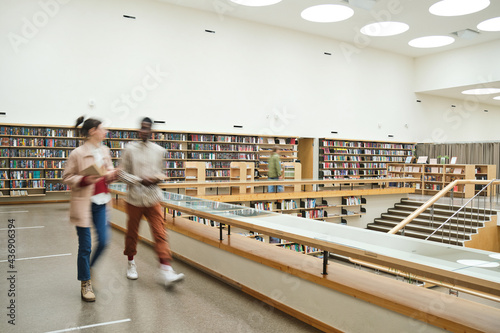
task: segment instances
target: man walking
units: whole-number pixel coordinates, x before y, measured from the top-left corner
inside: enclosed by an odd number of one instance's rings
[[[172,258],[167,238],[167,233],[163,225],[162,208],[160,204],[162,200],[162,191],[157,185],[162,174],[162,167],[166,150],[162,147],[149,141],[151,135],[152,123],[151,118],[143,118],[139,134],[140,141],[135,141],[128,144],[124,150],[120,167],[120,179],[130,185],[126,201],[128,218],[124,254],[128,256],[127,278],[134,280],[138,278],[137,267],[133,258],[137,253],[136,248],[137,244],[139,224],[143,215],[148,221],[155,243],[154,247],[160,262],[160,275],[166,286],[183,279],[185,274],[177,274],[170,265]]]

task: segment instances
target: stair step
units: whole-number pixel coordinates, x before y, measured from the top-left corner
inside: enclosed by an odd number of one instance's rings
[[[433,223],[430,219],[420,218],[416,218],[409,224],[430,225],[434,224],[436,227],[445,222],[445,220],[441,221],[436,221],[435,219]],[[404,217],[397,215],[393,215],[389,213],[382,213],[381,218],[394,221],[398,223],[402,221]],[[465,228],[469,230],[475,230],[478,228],[484,227],[484,223],[480,222],[474,222],[471,227],[470,222],[466,221]],[[447,228],[450,225],[455,228],[458,226],[460,228],[464,228],[463,220],[459,220],[452,219],[446,224]]]
[[[473,212],[467,211],[468,212],[461,211],[456,215],[461,216],[476,216],[492,215],[496,215],[494,214],[488,214],[489,210],[484,210],[486,211],[480,210],[481,211],[474,210]],[[456,211],[445,209],[434,208],[434,215],[449,216],[453,215]],[[402,211],[413,212],[416,210],[416,207],[403,205],[399,204],[396,204],[394,208],[395,208]],[[423,212],[431,214],[432,210],[431,208],[428,208]]]
[[[436,211],[433,215],[429,213],[425,212],[421,214],[418,217],[430,220],[431,218],[436,221],[444,222],[454,214],[444,215],[440,214]],[[487,216],[484,222],[484,216],[473,216],[471,222],[470,220],[471,218],[469,214],[465,216],[467,224],[473,223],[471,225],[483,226],[485,222],[492,220]],[[399,216],[406,217],[410,215],[414,211],[409,211],[401,210],[393,208],[389,208],[388,213]],[[451,219],[454,221],[464,221],[464,215],[459,213]]]
[[[441,236],[432,235],[428,240],[443,243],[456,245],[463,246],[462,240],[457,240],[453,237],[449,238],[444,236],[444,242]],[[411,237],[413,238],[424,239],[428,237],[428,234],[416,231],[410,230],[405,230],[404,237]],[[392,228],[388,227],[371,224],[368,224],[367,229],[380,232],[387,232]]]
[[[414,207],[421,207],[425,202],[408,199],[402,199],[401,202],[403,204]],[[449,204],[441,203],[435,203],[433,207],[444,210],[450,210],[450,206]],[[495,209],[485,209],[485,214],[492,215],[496,215],[499,211]],[[451,206],[451,210],[455,211],[459,209],[462,205],[458,205],[454,204],[456,205]],[[472,208],[468,207],[467,206],[466,211],[470,212]],[[480,208],[480,212],[484,212],[481,206]],[[477,210],[475,207],[473,210],[475,213]],[[466,202],[465,200],[464,203]]]
[[[466,231],[464,235],[463,230],[459,229],[457,237],[457,230],[452,228],[451,232],[449,228],[442,228],[434,234],[439,236],[444,235],[447,237],[451,234],[452,237],[461,239],[470,240],[471,238],[471,234],[475,234],[478,233],[474,230],[471,230],[474,232]],[[409,223],[405,228],[406,231],[410,230],[415,231],[421,232],[428,235],[432,234],[436,230],[438,226],[433,228],[429,226],[419,225]],[[373,224],[386,226],[391,229],[398,224],[395,222],[377,218]]]

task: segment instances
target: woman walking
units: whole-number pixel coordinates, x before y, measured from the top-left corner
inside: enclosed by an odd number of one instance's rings
[[[70,212],[70,220],[76,227],[79,246],[77,264],[78,279],[81,283],[81,296],[84,301],[91,302],[95,301],[95,295],[93,291],[91,282],[90,269],[95,263],[108,243],[107,204],[112,200],[106,185],[116,179],[116,174],[111,161],[109,148],[101,144],[108,131],[102,127],[101,121],[91,118],[84,120],[81,116],[77,121],[75,129],[83,123],[80,135],[86,138],[85,143],[71,152],[64,171],[63,180],[71,187]],[[98,237],[98,244],[90,261],[91,247],[91,227],[93,223]],[[102,171],[102,176],[95,172],[88,172],[89,168]]]

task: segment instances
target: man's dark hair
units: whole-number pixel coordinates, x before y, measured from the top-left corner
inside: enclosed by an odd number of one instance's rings
[[[144,122],[150,123],[152,126],[153,121],[148,117],[146,117],[142,119],[141,123]]]

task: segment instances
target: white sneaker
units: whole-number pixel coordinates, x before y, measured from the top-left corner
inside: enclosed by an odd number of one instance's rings
[[[127,278],[133,280],[139,279],[138,278],[137,268],[134,261],[129,261],[128,263],[127,274]]]
[[[173,269],[171,266],[167,266],[167,269],[160,269],[160,274],[162,281],[165,285],[165,286],[169,286],[174,283],[180,281],[184,278],[184,274],[182,273],[177,274]]]

